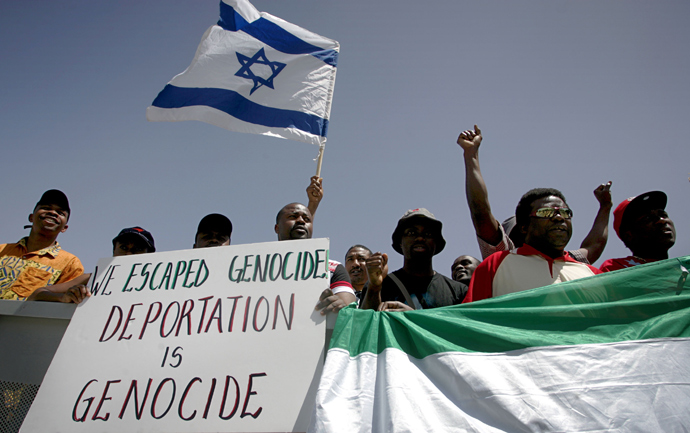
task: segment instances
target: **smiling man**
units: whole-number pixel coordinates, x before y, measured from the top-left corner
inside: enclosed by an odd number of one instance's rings
[[[605,272],[613,271],[660,260],[668,259],[668,250],[675,244],[676,234],[674,224],[665,210],[667,202],[667,195],[660,191],[652,191],[625,200],[614,210],[614,228],[617,234],[631,252],[632,256],[604,261],[600,269]]]
[[[550,188],[537,188],[529,191],[522,197],[516,209],[516,224],[525,237],[523,246],[516,250],[493,253],[476,268],[465,302],[470,302],[595,275],[602,272],[592,266],[576,261],[564,250],[572,234],[572,213],[561,191]]]
[[[442,307],[461,303],[467,290],[467,286],[435,272],[433,268],[433,257],[444,249],[446,243],[442,235],[442,224],[428,209],[420,208],[407,211],[400,220],[392,236],[393,249],[404,256],[404,267],[388,275],[387,270],[388,255],[380,253],[373,254],[367,261],[367,269],[369,281],[362,303],[362,308],[375,309],[382,311],[402,311]]]
[[[38,300],[80,303],[88,294],[84,285],[72,286],[62,284],[82,275],[84,268],[77,257],[61,249],[57,241],[58,234],[66,232],[67,224],[71,213],[68,200],[65,194],[58,190],[48,190],[42,196],[28,218],[31,230],[29,235],[14,243],[0,245],[0,299],[28,300]],[[59,283],[59,291],[52,291],[51,286]]]
[[[329,260],[330,284],[329,288],[324,290],[321,295],[316,307],[324,315],[330,312],[337,312],[357,299],[349,279],[348,274],[343,265],[336,261]],[[274,229],[280,241],[306,239],[311,239],[313,232],[313,221],[311,212],[307,207],[299,203],[292,203],[283,207],[277,215]]]
[[[457,281],[469,286],[473,274],[477,267],[481,262],[474,257],[467,255],[462,255],[455,259],[451,267],[451,275],[453,280]]]

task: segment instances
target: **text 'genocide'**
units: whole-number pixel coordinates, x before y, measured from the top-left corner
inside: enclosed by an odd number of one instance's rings
[[[253,382],[268,375],[264,372],[248,374],[246,392],[235,377],[227,375],[222,386],[223,379],[212,378],[211,380],[195,377],[186,383],[183,392],[179,392],[177,381],[173,378],[166,378],[153,386],[153,378],[146,381],[131,380],[128,387],[119,379],[106,381],[104,385],[95,379],[88,380],[76,400],[72,413],[72,420],[76,422],[95,421],[107,421],[111,416],[111,412],[121,420],[127,413],[131,414],[127,418],[139,420],[144,416],[159,420],[169,414],[176,401],[177,410],[171,415],[185,421],[191,421],[203,410],[202,418],[207,419],[213,403],[218,406],[214,411],[221,420],[229,420],[237,414],[241,401],[243,401],[240,418],[250,417],[256,419],[262,413],[263,407],[249,409],[250,397],[258,394]],[[123,391],[127,388],[126,396]]]

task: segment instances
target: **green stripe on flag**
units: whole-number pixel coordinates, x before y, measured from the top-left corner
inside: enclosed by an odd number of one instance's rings
[[[531,347],[605,343],[673,337],[690,337],[690,283],[680,294],[676,294],[682,274],[681,267],[690,268],[690,255],[677,259],[671,259],[588,278],[530,290],[473,303],[424,311],[414,311],[402,313],[381,313],[369,310],[345,309],[340,311],[330,346],[348,351],[352,357],[367,352],[377,354],[388,348],[397,348],[418,359],[434,354],[452,351],[467,352],[504,352]]]

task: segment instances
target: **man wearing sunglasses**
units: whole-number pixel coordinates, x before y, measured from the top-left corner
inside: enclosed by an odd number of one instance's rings
[[[473,130],[463,131],[459,136],[457,142],[464,150],[464,160],[466,176],[466,193],[472,219],[483,260],[498,251],[507,251],[521,246],[524,241],[523,235],[515,225],[515,217],[509,217],[501,225],[492,213],[488,197],[488,191],[480,170],[478,151],[482,141],[482,133],[476,124]],[[569,251],[570,257],[587,264],[594,263],[602,254],[607,242],[609,217],[612,206],[610,189],[611,181],[598,186],[594,191],[595,198],[599,201],[600,207],[590,231],[581,244],[579,249]]]
[[[614,211],[614,228],[618,236],[631,251],[632,255],[624,258],[610,259],[604,262],[600,268],[604,272],[612,271],[669,258],[668,251],[675,243],[676,234],[674,224],[665,211],[667,200],[666,194],[660,191],[652,191],[624,200]]]
[[[595,268],[574,259],[564,250],[572,234],[572,219],[573,213],[568,206],[562,192],[551,188],[537,188],[529,191],[522,197],[516,209],[516,227],[524,236],[524,244],[516,250],[498,252],[490,256],[479,265],[475,271],[469,290],[464,302],[470,302],[595,275],[602,272]]]

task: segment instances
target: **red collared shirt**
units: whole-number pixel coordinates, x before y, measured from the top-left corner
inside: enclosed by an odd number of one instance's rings
[[[597,268],[579,262],[574,259],[566,252],[560,257],[554,259],[542,253],[529,245],[525,244],[516,250],[499,252],[491,255],[478,266],[473,275],[467,295],[464,302],[469,302],[521,291],[591,276],[601,273]]]

